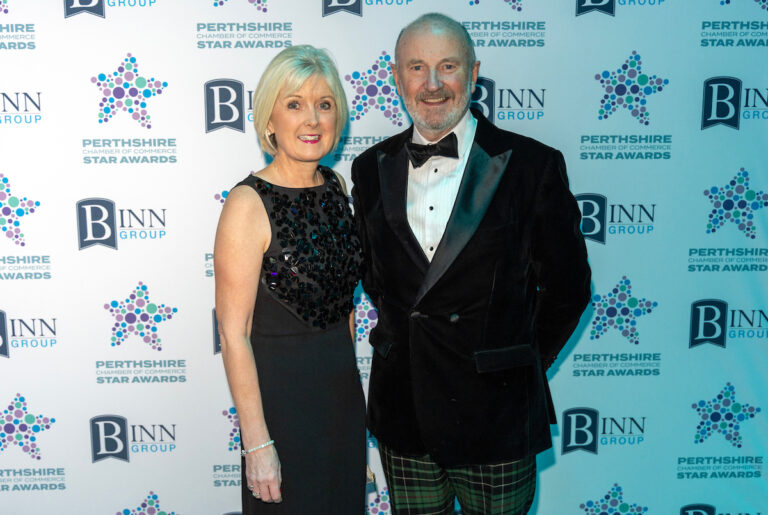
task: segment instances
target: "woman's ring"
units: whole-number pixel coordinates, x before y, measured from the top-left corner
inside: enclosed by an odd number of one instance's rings
[[[260,498],[260,494],[257,492],[252,492],[252,495],[256,498]]]
[[[247,487],[249,490],[253,490],[253,486],[251,485],[247,485]]]

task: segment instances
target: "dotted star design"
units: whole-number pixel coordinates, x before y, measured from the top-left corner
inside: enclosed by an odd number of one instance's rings
[[[240,428],[239,419],[235,407],[231,407],[228,409],[222,411],[222,415],[226,417],[232,425],[229,435],[228,451],[238,451],[241,447],[239,428]]]
[[[382,489],[376,492],[376,497],[371,501],[370,501],[366,507],[366,514],[375,515],[382,515],[389,514],[391,509],[390,498],[387,487],[383,487]]]
[[[8,177],[0,172],[0,229],[5,237],[12,240],[16,245],[25,246],[24,235],[21,231],[20,226],[20,219],[34,213],[39,206],[41,202],[31,200],[26,197],[22,197],[16,196],[11,193],[11,185]]]
[[[248,3],[256,7],[258,11],[266,13],[267,11],[267,0],[247,0]],[[229,0],[213,0],[213,7],[219,7],[225,5]]]
[[[648,300],[644,298],[639,299],[632,296],[631,281],[627,276],[623,276],[614,288],[605,295],[594,294],[592,305],[595,313],[590,334],[590,340],[598,339],[611,329],[618,330],[631,344],[639,344],[639,333],[636,326],[638,317],[649,314],[658,306],[658,302]]]
[[[372,330],[378,324],[378,314],[368,297],[364,294],[354,296],[355,314],[356,344],[362,343],[367,340]]]
[[[0,0],[0,14],[8,14],[9,11],[7,6],[8,4],[8,0]]]
[[[599,81],[605,91],[599,111],[598,120],[606,119],[620,108],[625,108],[642,125],[649,125],[649,114],[646,108],[647,97],[653,94],[661,92],[668,85],[669,81],[656,76],[643,73],[641,56],[635,50],[621,67],[613,71],[605,70],[594,77]]]
[[[176,515],[176,512],[161,509],[161,507],[158,495],[151,491],[142,501],[138,507],[132,508],[126,508],[118,512],[118,515]]]
[[[761,9],[766,10],[768,11],[768,0],[754,0],[758,5]],[[722,6],[729,5],[731,4],[731,0],[719,0],[719,4]]]
[[[177,312],[177,308],[151,302],[148,287],[142,282],[138,282],[137,286],[129,296],[121,301],[113,300],[103,306],[114,317],[115,322],[112,328],[111,346],[120,346],[132,334],[138,336],[155,350],[162,350],[161,341],[157,332],[157,325],[172,318]]]
[[[712,401],[701,400],[691,405],[696,411],[700,418],[694,439],[694,443],[698,444],[703,442],[714,433],[723,434],[725,439],[735,447],[741,448],[743,439],[740,433],[741,424],[749,419],[754,418],[756,414],[761,412],[761,408],[742,403],[736,402],[735,388],[729,381]]]
[[[615,514],[636,514],[648,512],[648,507],[642,506],[635,503],[631,503],[624,501],[622,487],[615,483],[608,492],[601,498],[597,500],[589,500],[579,506],[586,514],[594,515]]]
[[[504,2],[508,4],[514,10],[518,12],[522,11],[523,0],[504,0]],[[469,6],[475,6],[479,4],[481,0],[469,0]]]
[[[345,80],[352,85],[353,93],[351,100],[352,107],[350,115],[350,121],[358,120],[371,110],[379,111],[396,126],[403,127],[405,119],[389,64],[392,58],[386,51],[382,51],[381,56],[364,72],[356,71],[345,76]]]
[[[18,392],[13,400],[4,408],[0,417],[0,452],[9,447],[18,447],[33,459],[40,460],[41,456],[36,436],[41,432],[49,429],[56,420],[42,415],[34,415],[28,412],[26,398]]]
[[[739,172],[723,187],[714,186],[704,191],[704,195],[708,198],[713,205],[713,209],[709,214],[709,220],[707,224],[707,234],[715,233],[728,222],[734,223],[737,227],[747,238],[756,239],[756,233],[754,223],[754,212],[759,209],[768,206],[768,193],[751,189],[749,183],[749,173],[741,167]]]
[[[147,78],[139,74],[139,67],[135,57],[128,53],[126,58],[120,63],[115,71],[109,74],[101,73],[91,78],[91,82],[95,84],[100,90],[102,97],[100,101],[99,123],[106,123],[121,111],[126,112],[143,127],[151,129],[151,118],[147,110],[147,100],[162,93],[168,84],[153,77]]]

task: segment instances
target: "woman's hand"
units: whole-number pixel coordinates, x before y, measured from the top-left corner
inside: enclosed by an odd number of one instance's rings
[[[267,447],[250,453],[246,455],[246,478],[248,487],[254,497],[264,502],[270,503],[274,502],[278,503],[282,501],[281,484],[282,486],[281,468],[276,449],[273,444]]]

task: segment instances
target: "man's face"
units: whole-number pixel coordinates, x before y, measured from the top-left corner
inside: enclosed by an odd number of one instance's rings
[[[468,64],[463,42],[450,32],[442,30],[434,30],[428,26],[410,30],[402,36],[397,53],[397,62],[393,68],[393,76],[406,108],[419,132],[432,141],[437,140],[451,131],[467,110],[477,77],[480,62]]]

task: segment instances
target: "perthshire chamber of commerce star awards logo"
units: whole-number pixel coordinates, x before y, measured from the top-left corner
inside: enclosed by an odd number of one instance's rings
[[[91,78],[91,82],[98,87],[102,96],[100,102],[99,123],[105,123],[121,112],[124,112],[143,127],[148,129],[152,127],[151,118],[147,110],[147,100],[161,94],[168,84],[153,77],[147,78],[139,74],[137,59],[129,53],[117,67],[115,71],[107,74],[101,73]]]
[[[648,507],[642,506],[636,503],[630,503],[624,500],[624,493],[622,487],[618,484],[614,484],[608,492],[601,499],[590,500],[580,504],[579,508],[589,515],[626,515],[648,513]]]
[[[522,11],[523,4],[523,0],[503,0],[506,4],[512,8],[512,10],[519,12]],[[469,6],[475,6],[480,4],[480,0],[469,0]],[[489,0],[483,0],[487,2]],[[499,2],[502,0],[498,0]]]
[[[11,447],[17,447],[33,459],[40,460],[41,456],[37,440],[37,436],[43,431],[50,429],[52,424],[56,422],[55,418],[39,415],[35,415],[29,412],[26,399],[22,394],[17,393],[13,400],[5,407],[0,415],[0,453]]]
[[[239,0],[242,2],[246,2],[251,5],[255,7],[257,11],[267,13],[267,0]],[[219,7],[225,5],[230,0],[213,0],[213,7]]]
[[[135,507],[127,507],[117,512],[118,515],[176,515],[176,512],[167,510],[162,508],[157,494],[152,491],[150,491],[146,497]]]
[[[389,67],[392,59],[386,51],[382,51],[381,56],[364,72],[356,71],[343,77],[347,82],[351,84],[353,91],[351,102],[350,120],[354,122],[372,110],[380,111],[395,126],[402,127],[406,121],[391,71]]]
[[[8,177],[0,172],[0,228],[2,235],[14,242],[16,245],[25,246],[24,235],[21,231],[20,224],[22,218],[35,213],[37,208],[40,206],[40,202],[31,200],[24,196],[14,195],[11,190],[11,185]]]
[[[623,276],[617,285],[605,295],[595,294],[592,299],[592,305],[595,313],[590,334],[590,340],[598,339],[611,329],[616,330],[632,344],[639,344],[639,333],[637,329],[637,318],[649,314],[658,306],[657,302],[633,296],[631,282],[627,276]]]
[[[745,403],[737,402],[735,388],[729,381],[722,390],[711,401],[701,400],[691,406],[697,412],[699,419],[694,439],[694,443],[698,444],[702,443],[715,433],[722,434],[726,441],[738,448],[742,447],[743,437],[741,433],[741,424],[755,417],[756,414],[761,412],[761,408]]]
[[[234,406],[222,411],[222,415],[226,417],[231,424],[231,428],[229,432],[229,438],[228,449],[230,452],[234,451],[238,451],[241,449],[240,430],[239,418],[236,412],[236,408]]]
[[[605,70],[595,76],[595,80],[599,81],[605,92],[601,101],[598,119],[605,120],[621,108],[626,109],[642,125],[649,125],[649,114],[647,110],[647,97],[660,92],[669,84],[668,80],[653,75],[649,75],[643,72],[641,57],[636,51],[632,51],[630,57],[618,68],[612,71]]]
[[[747,238],[756,239],[756,234],[754,220],[756,211],[768,205],[768,194],[762,190],[758,191],[751,188],[750,183],[749,172],[743,168],[726,184],[720,187],[714,186],[704,191],[704,195],[708,198],[713,207],[708,216],[709,218],[706,230],[707,234],[715,233],[729,222],[733,223]]]
[[[112,329],[111,346],[119,346],[132,334],[139,337],[154,350],[162,351],[161,340],[158,335],[157,325],[171,319],[178,312],[177,308],[157,303],[151,301],[147,285],[140,281],[132,293],[121,301],[113,300],[103,305],[104,309],[108,311],[115,320]]]

